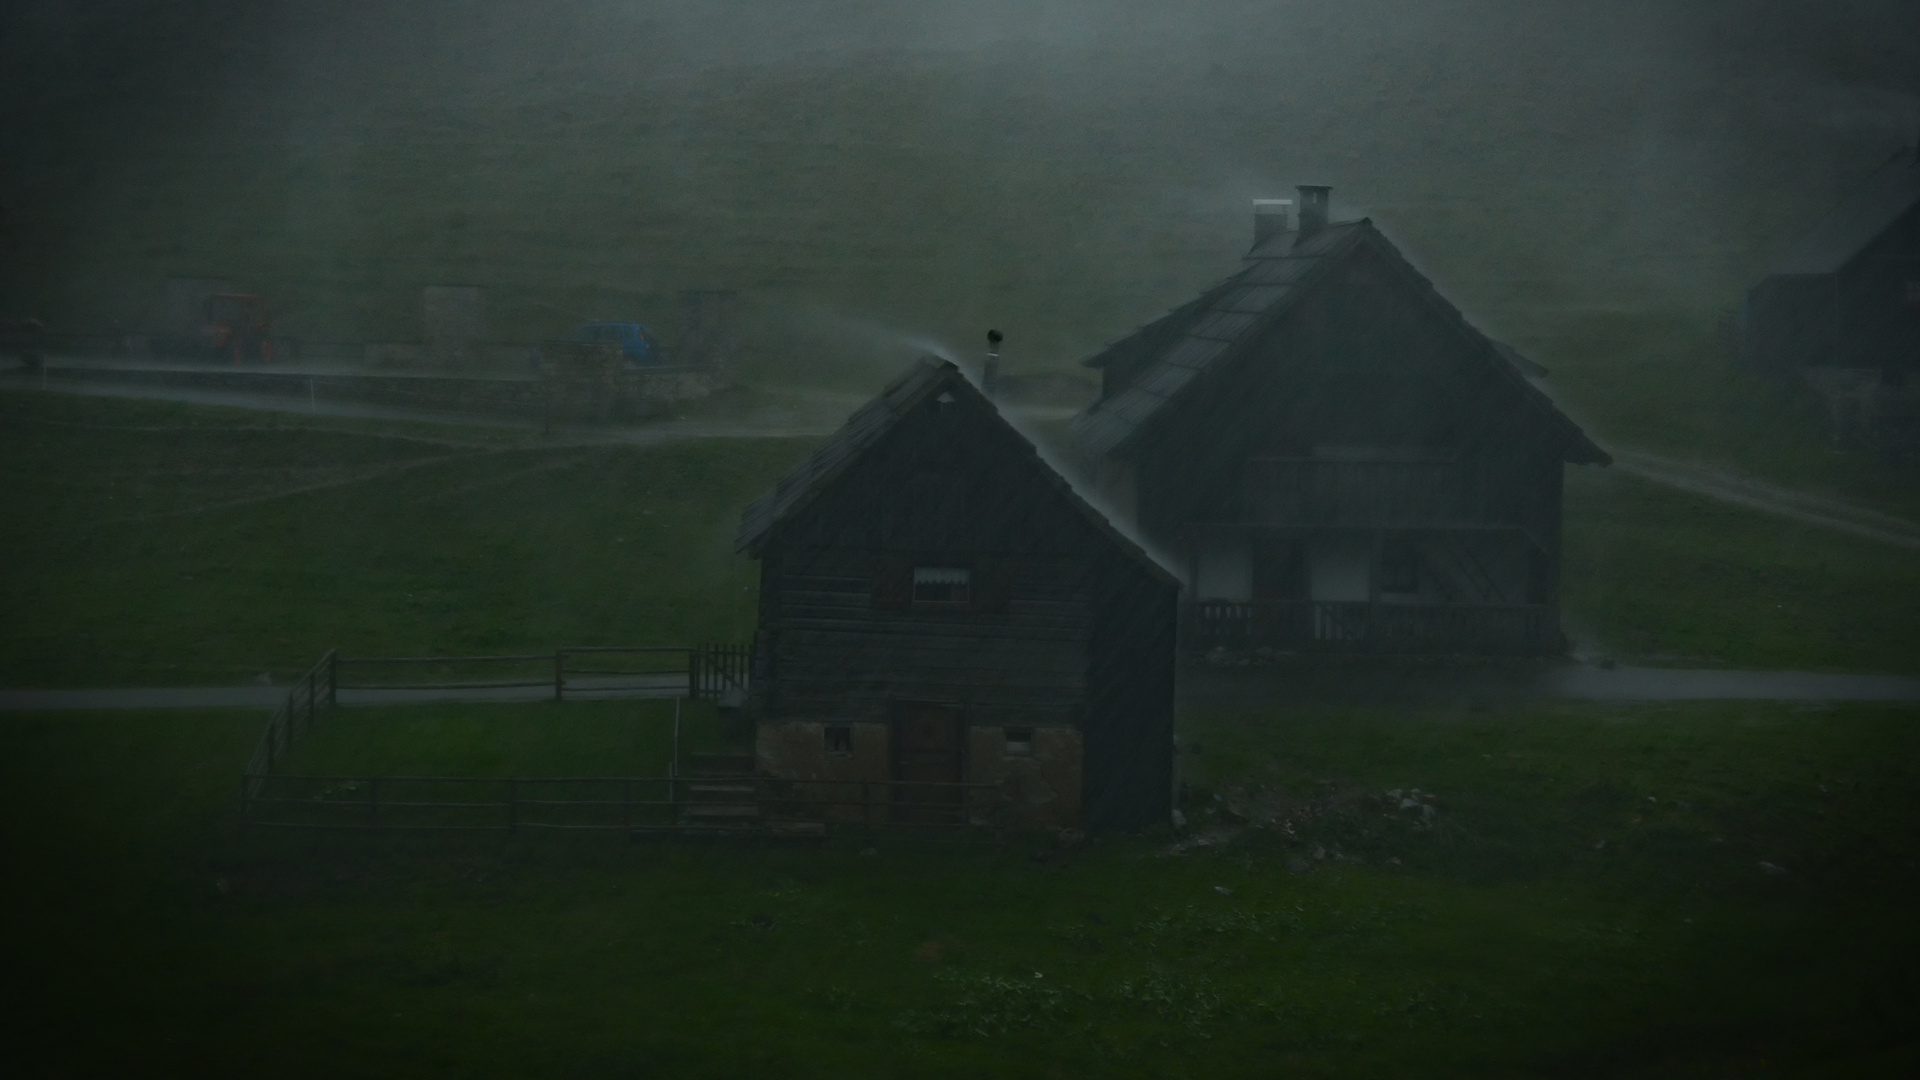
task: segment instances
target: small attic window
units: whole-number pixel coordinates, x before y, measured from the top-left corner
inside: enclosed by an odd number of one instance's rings
[[[950,412],[956,400],[950,391],[943,391],[934,399],[937,412]]]
[[[957,567],[920,566],[913,569],[913,601],[915,605],[964,605],[970,601],[971,574],[969,568]]]
[[[1010,756],[1029,756],[1033,753],[1034,737],[1034,729],[1030,727],[1009,727],[1004,729],[1005,741],[1005,755]]]

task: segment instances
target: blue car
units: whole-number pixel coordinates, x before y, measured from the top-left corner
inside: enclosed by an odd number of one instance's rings
[[[580,341],[618,344],[628,366],[657,366],[665,363],[665,357],[657,338],[651,329],[642,324],[622,322],[597,322],[583,325],[574,332],[574,339]]]

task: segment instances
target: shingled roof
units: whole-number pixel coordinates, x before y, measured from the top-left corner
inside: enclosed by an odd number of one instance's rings
[[[1475,353],[1518,387],[1529,407],[1540,412],[1565,435],[1565,461],[1606,464],[1611,460],[1526,377],[1545,373],[1543,368],[1470,325],[1366,218],[1353,222],[1329,224],[1302,241],[1295,232],[1278,233],[1249,253],[1241,270],[1189,302],[1082,362],[1089,367],[1116,365],[1139,369],[1124,388],[1076,415],[1072,426],[1084,449],[1096,456],[1124,452],[1170,403],[1206,374],[1224,369],[1268,330],[1283,321],[1315,284],[1351,254],[1369,246],[1383,253],[1474,348]]]
[[[1770,270],[1773,275],[1819,275],[1839,272],[1885,231],[1920,204],[1920,149],[1904,149],[1890,159],[1803,235],[1795,247]]]
[[[841,428],[804,461],[744,510],[736,537],[736,550],[757,555],[780,523],[796,515],[836,481],[861,455],[881,441],[893,428],[922,403],[943,391],[974,403],[1033,459],[1032,463],[1076,510],[1124,551],[1168,583],[1178,583],[1178,579],[1137,540],[1124,532],[1093,506],[1061,471],[1045,460],[1034,443],[1009,422],[994,403],[978,390],[954,363],[927,356],[890,383],[879,395],[855,411]]]

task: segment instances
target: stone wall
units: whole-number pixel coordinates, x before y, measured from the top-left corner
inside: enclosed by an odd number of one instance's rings
[[[1079,731],[1070,727],[1049,726],[1033,728],[1032,751],[1027,754],[1007,754],[1006,728],[994,726],[969,727],[969,781],[1002,784],[1013,804],[1010,823],[1018,827],[1056,830],[1080,827],[1083,742]]]
[[[977,795],[972,823],[1052,830],[1076,828],[1080,825],[1082,738],[1076,729],[1060,726],[1034,727],[1031,754],[1007,754],[1006,727],[972,724],[966,728],[966,782],[1000,785],[1000,792]],[[874,783],[875,825],[887,821],[888,790],[877,785],[891,779],[890,733],[886,723],[845,723],[810,720],[763,720],[756,725],[756,770],[762,775],[795,782],[795,797],[832,793],[834,798],[862,799],[861,781]],[[829,752],[826,747],[826,728],[846,726],[851,736],[851,752]],[[829,822],[859,823],[865,811],[859,806],[831,807],[826,816]]]

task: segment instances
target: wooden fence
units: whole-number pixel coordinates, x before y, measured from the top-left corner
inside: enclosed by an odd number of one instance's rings
[[[837,824],[868,828],[903,826],[934,830],[1010,825],[1018,803],[1003,784],[910,781],[798,780],[746,776],[668,776],[569,777],[324,776],[289,774],[280,770],[296,746],[339,704],[341,692],[371,696],[380,692],[551,689],[553,701],[655,690],[666,696],[740,701],[747,688],[749,650],[739,646],[701,645],[692,647],[572,648],[541,654],[471,657],[349,658],[331,650],[293,685],[271,715],[241,781],[241,811],[246,825],[274,828],[326,828],[462,831],[577,830],[721,830],[778,832]]]
[[[744,699],[747,687],[749,650],[744,647],[706,644],[689,647],[579,647],[558,649],[551,653],[468,657],[419,657],[351,658],[334,656],[335,670],[352,669],[352,680],[338,682],[338,689],[353,691],[518,690],[551,687],[553,700],[562,701],[569,695],[598,696],[644,692],[711,700]]]
[[[331,710],[337,704],[337,651],[329,650],[318,663],[296,682],[272,714],[248,764],[243,785],[243,800],[250,800],[259,793],[261,783],[292,750],[298,738],[311,732],[324,710]]]
[[[293,749],[339,701],[340,691],[506,690],[551,687],[554,701],[564,701],[569,693],[588,697],[653,691],[664,697],[703,698],[737,702],[745,697],[749,651],[741,646],[701,645],[690,647],[585,647],[555,650],[552,654],[475,657],[348,658],[331,649],[289,689],[285,698],[276,706],[247,765],[242,784],[243,809],[250,810]],[[342,682],[343,671],[363,674],[399,670],[402,679]],[[538,669],[538,678],[528,678],[529,664]]]

